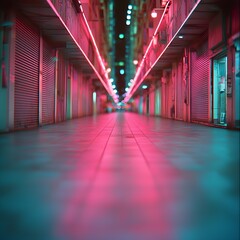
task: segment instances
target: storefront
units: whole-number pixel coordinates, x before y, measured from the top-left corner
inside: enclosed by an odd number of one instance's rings
[[[227,112],[227,82],[227,58],[228,57],[220,55],[222,56],[215,57],[213,60],[213,83],[212,100],[213,120],[214,124],[226,126],[227,124],[226,120]]]
[[[15,69],[14,102],[14,129],[22,129],[26,128],[37,127],[39,123],[39,58],[40,36],[39,30],[25,18],[19,15],[18,15],[16,19],[16,30],[15,35],[16,39],[15,50]]]
[[[190,84],[191,94],[191,121],[196,122],[202,122],[209,123],[209,67],[210,61],[208,55],[208,40],[203,41],[198,47],[191,52],[191,80]]]
[[[158,86],[155,90],[155,115],[157,116],[161,115],[161,94],[160,96],[161,90],[160,86]]]
[[[167,71],[164,71],[162,79],[162,86],[161,90],[162,90],[161,106],[162,112],[162,116],[168,118],[175,118],[175,77],[173,79],[172,74],[172,72],[168,70],[169,71],[165,70]]]
[[[235,58],[234,56],[235,64],[235,77],[234,75],[235,80],[234,85],[235,89],[234,94],[234,109],[235,109],[234,113],[235,126],[236,128],[240,128],[240,38],[239,38],[234,41],[235,51]]]
[[[42,93],[42,103],[41,101],[42,107],[41,115],[42,119],[41,124],[50,124],[54,123],[54,119],[55,99],[55,76],[56,52],[53,47],[48,41],[44,39],[42,42],[42,49],[43,47],[42,54],[42,91],[39,93]]]

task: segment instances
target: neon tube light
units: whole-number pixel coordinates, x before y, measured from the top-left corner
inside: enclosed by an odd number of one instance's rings
[[[164,9],[163,13],[155,30],[151,40],[142,59],[140,65],[137,70],[136,74],[134,78],[134,82],[136,82],[137,79],[140,73],[142,67],[144,63],[144,59],[145,60],[148,53],[151,47],[155,37],[159,29],[165,14],[170,3],[170,1],[168,1]],[[126,100],[123,101],[127,102],[129,100],[130,96],[129,96],[132,90],[136,84],[137,83],[134,83],[130,88],[126,94],[127,94],[126,96]],[[139,83],[138,86],[140,85]]]
[[[98,48],[94,37],[90,28],[87,20],[81,5],[80,4],[81,8],[82,14],[84,20],[89,32],[93,43],[98,57],[101,65],[104,72],[106,71],[103,60],[101,56]],[[111,95],[113,98],[115,94],[112,92],[114,92],[110,84],[109,84],[111,92],[110,96]],[[109,80],[108,76],[105,76],[107,81]],[[81,1],[79,1],[80,3],[81,4]]]
[[[102,83],[105,88],[112,97],[114,95],[113,91],[111,91],[112,89],[107,86],[104,80],[101,76],[100,74],[94,66],[81,47],[74,37],[69,29],[66,25],[62,18],[51,1],[52,0],[47,0],[47,2],[54,12],[71,37],[72,39],[80,50],[89,64],[92,68]],[[98,50],[96,43],[89,26],[87,22],[86,18],[83,12],[82,6],[80,4],[80,8],[85,22],[93,41],[97,55],[100,61],[100,63],[104,70],[105,72],[105,67],[102,59]],[[81,3],[80,0],[79,3]]]
[[[137,89],[139,86],[143,81],[149,73],[159,60],[165,52],[169,46],[178,34],[179,32],[182,28],[191,15],[197,7],[201,1],[202,0],[198,0],[198,1],[194,6],[188,15],[179,28],[171,39],[162,52],[159,56],[151,66],[149,69],[140,80],[137,84],[136,81],[139,74],[139,71],[137,71],[136,76],[135,74],[134,81],[136,83],[132,84],[132,85],[128,92],[126,97],[124,100],[124,102],[128,102],[128,101],[131,97],[133,94],[134,89],[132,88]],[[153,38],[156,34],[156,30],[153,36]],[[166,6],[168,6],[168,5],[170,1],[169,0]],[[141,63],[142,64],[144,59],[143,59]],[[145,55],[147,54],[143,55],[146,57]],[[152,40],[150,43],[151,44]],[[159,24],[158,26],[160,26]],[[164,11],[165,13],[165,10]],[[163,14],[164,16],[164,13]],[[161,19],[160,20],[161,22]]]

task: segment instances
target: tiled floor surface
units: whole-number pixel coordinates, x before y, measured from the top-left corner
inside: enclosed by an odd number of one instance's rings
[[[94,117],[88,117],[31,130],[0,135],[0,240],[7,240],[239,240],[239,131],[213,128],[176,121],[144,116],[128,113],[113,113]]]

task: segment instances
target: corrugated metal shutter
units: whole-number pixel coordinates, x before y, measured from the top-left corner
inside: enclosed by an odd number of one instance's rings
[[[72,116],[73,118],[77,118],[78,116],[78,73],[74,68],[73,73],[73,79],[72,96]]]
[[[82,106],[83,114],[85,117],[88,113],[88,109],[90,108],[88,96],[89,92],[89,86],[87,81],[86,78],[83,78],[82,91]]]
[[[15,68],[15,98],[14,123],[15,129],[19,129],[38,126],[38,117],[39,105],[38,101],[39,83],[39,43],[40,39],[38,31],[21,18],[17,16],[16,23],[16,45]]]
[[[183,82],[182,77],[183,79],[182,72],[182,62],[179,62],[176,66],[176,99],[176,119],[182,120],[183,118]]]
[[[83,81],[82,76],[79,72],[78,75],[79,73],[78,78],[79,76],[78,85],[78,97],[79,95],[78,100],[78,117],[83,116],[82,104],[83,100]]]
[[[174,83],[172,79],[172,74],[168,74],[170,75],[166,76],[165,93],[165,117],[169,118],[173,118],[175,115],[175,105],[174,107],[175,96]],[[171,112],[172,111],[174,112]]]
[[[43,124],[47,124],[54,123],[54,103],[55,92],[54,88],[55,86],[54,61],[54,51],[49,44],[45,41],[43,41],[43,61],[42,88],[42,122]]]
[[[165,93],[166,97],[165,102],[165,117],[170,118],[171,118],[171,114],[170,113],[172,105],[172,85],[170,84],[170,80],[165,86]]]
[[[58,62],[58,70],[57,77],[58,75],[57,84],[57,122],[60,122],[65,120],[66,118],[66,73],[67,63],[64,58],[63,53],[62,55],[59,51]]]
[[[143,114],[147,114],[147,95],[145,95],[147,94],[143,95]]]
[[[196,52],[192,52],[191,57],[191,119],[194,121],[198,121],[207,122],[208,120],[208,116],[209,108],[208,110],[209,96],[209,87],[208,82],[209,70],[208,47],[208,45],[206,41]]]
[[[150,115],[154,115],[155,111],[155,89],[151,89],[149,95],[149,113]]]
[[[150,111],[150,105],[149,107],[150,103],[150,101],[149,92],[146,96],[146,114],[149,115]]]

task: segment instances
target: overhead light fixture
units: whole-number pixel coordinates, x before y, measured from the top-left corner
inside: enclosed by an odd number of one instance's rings
[[[125,72],[124,69],[120,69],[120,74],[123,75],[124,75]]]
[[[156,64],[158,60],[158,59],[153,63],[151,65],[149,69],[147,70],[144,68],[143,67],[144,64],[146,64],[145,66],[149,63],[145,61],[145,60],[150,48],[151,48],[153,43],[153,39],[158,32],[164,18],[164,16],[168,11],[168,7],[170,6],[171,2],[171,0],[169,0],[166,2],[166,6],[164,8],[162,15],[154,32],[153,37],[150,42],[138,67],[134,77],[134,82],[135,82],[133,86],[137,86],[134,88],[135,87],[131,87],[130,92],[128,92],[126,98],[124,98],[124,102],[128,102],[131,98],[134,93],[137,89],[136,89],[144,79],[149,73],[151,70]]]
[[[178,38],[183,39],[183,35],[179,35]]]
[[[138,60],[133,60],[133,64],[136,65],[138,64]]]
[[[111,78],[109,80],[111,83],[115,81],[113,80],[115,79]]]
[[[125,88],[126,93],[129,89],[128,86],[127,88]]]
[[[111,68],[107,68],[106,72],[107,70],[107,73],[110,73],[111,72]]]
[[[126,20],[126,25],[130,25],[131,21],[130,23],[130,20]]]
[[[125,65],[123,61],[119,61],[118,64],[118,66],[124,66]]]
[[[133,8],[132,5],[128,5],[128,9],[131,10]]]
[[[154,18],[156,18],[158,16],[157,11],[164,11],[164,8],[154,8],[151,13],[151,17]]]
[[[128,14],[130,15],[131,14],[131,10],[128,10],[127,13]]]
[[[119,39],[123,39],[124,38],[124,34],[120,33],[122,34],[119,34]]]
[[[154,9],[151,13],[151,17],[154,18],[156,18],[157,17],[157,13]]]
[[[149,87],[147,85],[143,85],[142,88],[143,89],[147,89]]]
[[[126,18],[129,20],[131,19],[131,16],[129,15],[128,14]]]

